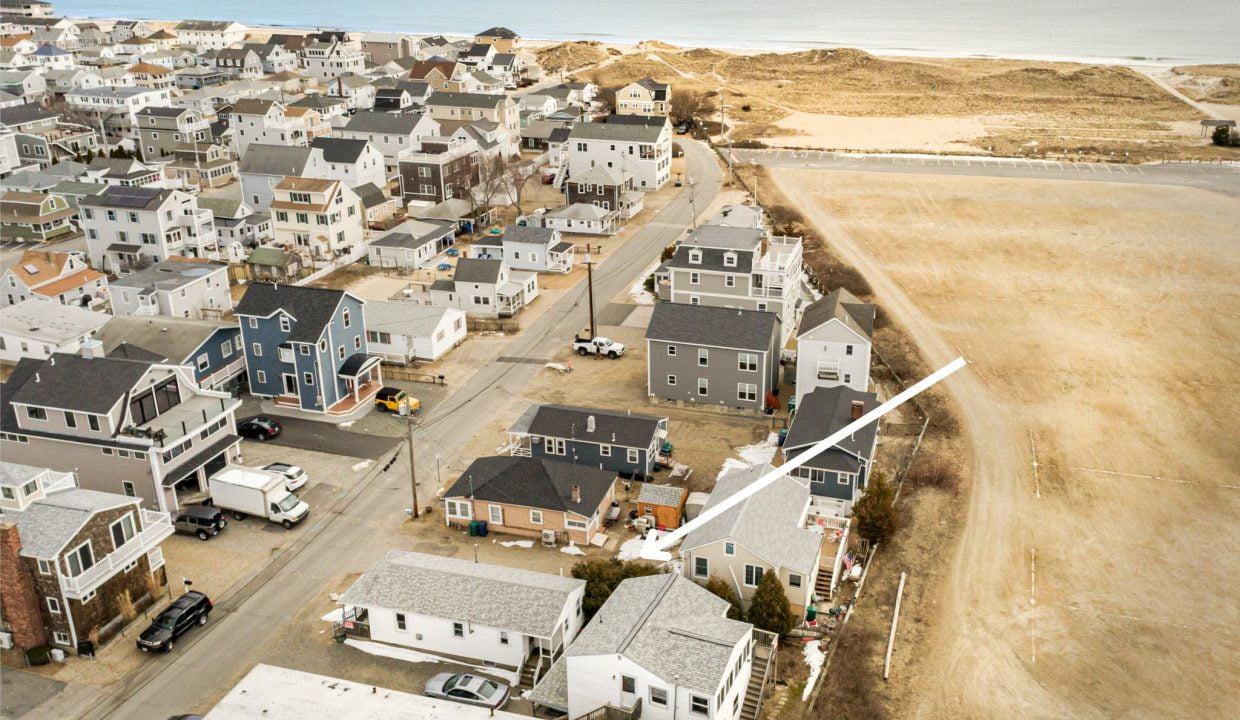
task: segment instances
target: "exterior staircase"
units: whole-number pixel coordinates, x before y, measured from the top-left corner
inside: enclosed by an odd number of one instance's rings
[[[819,598],[825,600],[832,597],[831,583],[833,575],[831,566],[821,566],[815,583],[814,594]]]
[[[755,643],[750,680],[746,689],[741,714],[741,720],[756,720],[760,714],[772,673],[776,650],[777,636],[755,629]]]
[[[526,661],[521,670],[518,685],[518,689],[532,689],[542,673],[539,672],[539,657],[536,655],[531,655]],[[548,669],[544,667],[543,670]]]

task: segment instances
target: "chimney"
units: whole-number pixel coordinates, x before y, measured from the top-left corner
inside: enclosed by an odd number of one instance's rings
[[[571,498],[572,502],[577,503],[581,503],[581,490],[580,485],[574,484],[571,488]]]
[[[862,417],[864,409],[864,402],[855,400],[851,404],[851,415],[850,413],[851,420],[857,420]]]
[[[593,433],[595,430],[595,416],[591,415],[587,417],[587,424],[586,431],[589,433]]]
[[[40,598],[35,589],[33,575],[28,560],[20,558],[22,544],[17,527],[12,522],[0,522],[0,603],[4,608],[4,614],[15,646],[23,651],[47,643],[47,632],[42,619]]]
[[[99,340],[95,338],[91,338],[80,343],[80,355],[84,358],[103,358],[105,355],[103,348],[103,343]]]

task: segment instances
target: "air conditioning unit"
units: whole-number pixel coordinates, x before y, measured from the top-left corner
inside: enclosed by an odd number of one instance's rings
[[[12,634],[7,632],[0,632],[0,649],[12,649],[13,647]]]

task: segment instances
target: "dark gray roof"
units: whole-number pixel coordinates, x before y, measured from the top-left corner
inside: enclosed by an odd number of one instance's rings
[[[496,26],[483,31],[477,34],[477,37],[492,37],[504,39],[517,39],[518,35],[513,31],[505,27],[500,26]]]
[[[485,284],[494,284],[498,282],[502,261],[497,259],[460,258],[457,263],[453,279],[457,282]]]
[[[617,412],[593,408],[549,404],[535,406],[525,413],[509,431],[549,437],[569,438],[602,444],[644,449],[649,447],[658,431],[660,423],[665,423],[667,419],[654,416]],[[593,418],[594,431],[590,431],[590,418]]]
[[[188,108],[164,107],[148,106],[140,110],[136,116],[145,117],[150,116],[176,118],[190,111]]]
[[[0,116],[0,123],[9,126],[17,126],[36,121],[49,119],[57,117],[56,113],[47,110],[37,103],[28,103],[4,108]]]
[[[378,133],[406,135],[413,133],[424,116],[420,115],[365,111],[357,113],[349,120],[344,129],[351,132]]]
[[[700,249],[701,261],[697,263],[689,262],[691,248],[682,244],[678,245],[672,258],[667,261],[666,267],[689,270],[704,270],[748,274],[752,267],[753,253],[741,251],[731,251],[714,248],[708,248]],[[734,252],[736,259],[735,265],[729,266],[724,264],[724,256],[729,252]]]
[[[84,197],[79,200],[79,205],[109,207],[136,210],[158,208],[170,195],[172,191],[162,189],[145,187],[126,187],[113,185],[96,195]]]
[[[318,110],[330,108],[345,103],[345,99],[331,97],[325,94],[319,93],[311,93],[298,100],[290,104],[289,107],[312,109]]]
[[[658,140],[662,132],[663,125],[584,122],[580,122],[573,127],[569,134],[569,140],[601,140],[630,142],[653,143]]]
[[[778,325],[779,319],[775,313],[666,302],[656,303],[645,338],[663,341],[761,351],[765,351],[771,346],[772,338],[779,335]]]
[[[839,288],[807,306],[804,311],[797,336],[803,335],[837,318],[843,324],[866,338],[872,337],[875,314],[875,306],[861,301],[844,288]]]
[[[121,357],[131,359],[161,360],[168,359],[178,363],[190,359],[199,348],[219,330],[238,327],[235,323],[230,324],[208,320],[198,320],[168,316],[148,317],[123,316],[110,319],[97,336],[109,357]],[[141,356],[133,350],[139,350],[146,355]]]
[[[250,144],[241,160],[240,173],[280,176],[301,176],[307,165],[313,152],[313,148],[263,144]]]
[[[367,140],[330,137],[320,137],[313,140],[312,147],[323,150],[324,158],[328,163],[356,163],[368,144]]]
[[[170,360],[167,356],[163,354],[150,351],[123,341],[121,344],[112,349],[107,351],[107,357],[119,359],[136,360],[150,362],[164,362]]]
[[[368,209],[381,205],[390,199],[373,183],[366,183],[352,189],[362,202],[363,206]]]
[[[555,229],[549,228],[515,225],[510,225],[504,231],[500,241],[507,243],[518,243],[533,244],[545,246],[552,242],[556,234]]]
[[[647,77],[637,81],[637,83],[653,93],[653,99],[660,101],[666,101],[669,87],[668,83],[661,83],[656,81],[649,77]]]
[[[289,342],[316,343],[334,316],[337,308],[347,293],[341,290],[324,289],[267,283],[252,283],[234,311],[238,317],[245,316],[269,317],[282,309],[295,319]]]
[[[616,477],[616,473],[587,466],[529,457],[493,456],[475,459],[452,487],[444,494],[445,498],[470,497],[472,484],[472,497],[479,500],[517,505],[539,509],[572,512],[588,518],[596,511],[611,489]],[[581,499],[580,503],[572,501],[572,488],[575,484],[580,487]]]
[[[455,231],[456,224],[450,221],[426,220],[409,220],[396,227],[393,231],[388,233],[371,243],[372,246],[385,247],[394,247],[414,249],[443,236],[444,234]]]
[[[614,114],[608,116],[606,121],[608,124],[633,125],[641,125],[646,126],[661,127],[669,121],[665,117],[659,116],[633,115],[622,115]]]
[[[427,106],[442,106],[480,108],[490,109],[505,104],[508,100],[507,96],[490,94],[436,91],[426,101]]]
[[[875,393],[861,392],[842,385],[826,388],[818,388],[804,395],[797,407],[783,447],[784,457],[793,458],[802,450],[841,429],[851,422],[852,401],[863,402],[863,412],[868,412],[880,405]],[[878,423],[874,422],[853,434],[807,463],[808,467],[828,469],[856,473],[860,464],[857,457],[868,459],[878,430]]]
[[[151,363],[147,362],[109,358],[87,358],[77,355],[56,353],[36,367],[20,388],[11,388],[7,382],[5,387],[12,402],[96,414],[105,414],[131,390],[141,377],[149,370]]]

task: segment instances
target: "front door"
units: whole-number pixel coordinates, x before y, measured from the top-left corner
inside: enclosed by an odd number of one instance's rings
[[[295,375],[286,373],[282,375],[285,394],[292,395],[297,395],[298,393],[296,379]]]

